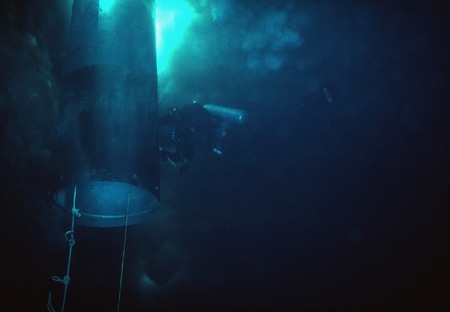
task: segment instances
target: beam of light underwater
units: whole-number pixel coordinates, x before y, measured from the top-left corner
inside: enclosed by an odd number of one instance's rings
[[[156,0],[156,41],[157,57],[158,73],[160,74],[170,70],[170,61],[174,53],[183,41],[186,31],[196,15],[193,8],[184,0]]]
[[[156,0],[155,12],[156,24],[156,41],[157,61],[158,73],[160,74],[165,72],[170,69],[170,61],[174,53],[183,41],[187,29],[196,16],[194,9],[184,0]],[[102,14],[113,14],[113,10],[116,0],[100,0],[99,4]]]
[[[99,6],[102,13],[107,14],[111,9],[114,5],[116,1],[117,0],[99,0]]]

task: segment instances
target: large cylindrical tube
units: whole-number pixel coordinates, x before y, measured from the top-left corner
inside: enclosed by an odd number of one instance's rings
[[[89,226],[108,227],[145,222],[159,205],[159,169],[158,146],[156,133],[158,116],[155,35],[153,4],[147,0],[118,0],[108,12],[101,11],[98,0],[74,0],[70,32],[68,38],[59,116],[58,120],[55,164],[61,181],[55,198],[64,209],[71,210],[75,185],[77,189],[75,204],[82,214],[77,223]]]

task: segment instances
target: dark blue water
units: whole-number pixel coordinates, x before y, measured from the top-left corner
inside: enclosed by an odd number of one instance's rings
[[[121,311],[223,310],[320,311],[338,310],[443,311],[450,309],[449,231],[450,185],[450,118],[448,83],[449,57],[448,9],[438,2],[401,4],[349,1],[296,2],[216,0],[207,5],[193,4],[199,15],[187,32],[190,39],[174,54],[172,71],[160,76],[160,111],[195,100],[243,109],[248,113],[248,123],[229,128],[221,157],[198,145],[184,175],[166,162],[161,163],[161,209],[150,222],[128,228]],[[42,83],[51,79],[56,85],[61,78],[66,19],[53,1],[15,3],[1,1],[0,67],[1,194],[2,278],[2,311],[44,311],[50,289],[56,310],[60,309],[63,286],[50,280],[52,275],[65,275],[68,248],[63,235],[71,225],[50,202],[51,178],[51,133],[56,130],[50,120],[57,97],[55,89]],[[124,228],[105,229],[77,227],[66,311],[116,311]],[[26,34],[35,35],[41,47],[35,48]]]

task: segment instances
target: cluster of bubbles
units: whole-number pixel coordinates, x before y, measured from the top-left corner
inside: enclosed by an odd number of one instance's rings
[[[247,53],[247,69],[260,72],[280,70],[285,62],[286,58],[286,53],[289,49],[298,48],[303,44],[303,40],[297,30],[289,26],[289,16],[287,12],[283,11],[272,11],[267,13],[262,17],[253,23],[248,32],[243,39],[242,46],[242,50]]]

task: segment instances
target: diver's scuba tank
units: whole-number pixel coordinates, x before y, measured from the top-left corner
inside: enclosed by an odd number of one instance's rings
[[[242,110],[229,107],[220,106],[213,104],[206,104],[202,107],[207,110],[211,115],[222,118],[223,121],[232,124],[242,125],[246,123],[247,119],[247,114],[246,112]]]

